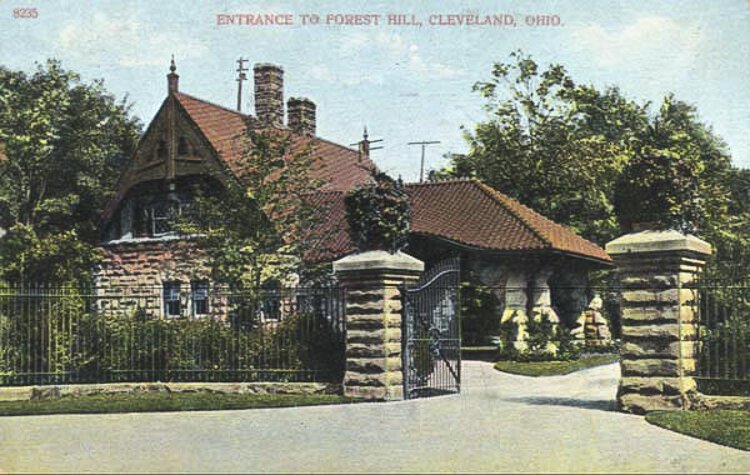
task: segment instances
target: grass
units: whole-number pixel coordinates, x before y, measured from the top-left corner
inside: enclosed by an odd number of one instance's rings
[[[188,393],[142,393],[138,394],[118,394],[58,398],[60,399],[11,401],[0,402],[0,416],[112,413],[227,410],[338,404],[357,402],[362,400],[336,395],[266,395],[244,394]]]
[[[494,365],[495,369],[503,372],[520,375],[537,377],[542,376],[564,375],[585,369],[615,362],[619,360],[619,355],[613,354],[606,354],[580,358],[576,360],[564,361],[519,362],[513,361],[499,361]]]
[[[750,451],[750,412],[742,410],[709,410],[707,411],[659,411],[646,414],[646,419],[649,423],[680,433],[719,444],[744,450]]]

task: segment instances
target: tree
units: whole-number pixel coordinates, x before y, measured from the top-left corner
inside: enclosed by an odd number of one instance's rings
[[[0,67],[0,141],[4,146],[5,159],[0,160],[0,226],[7,230],[7,234],[0,242],[0,272],[5,279],[36,281],[68,281],[86,278],[96,255],[94,244],[99,240],[99,214],[113,190],[119,173],[120,164],[135,150],[141,128],[139,120],[131,116],[127,98],[118,101],[106,91],[100,79],[89,84],[82,82],[78,74],[64,69],[58,61],[50,60],[30,75]]]
[[[402,249],[406,244],[411,227],[411,214],[409,198],[400,179],[395,181],[385,173],[373,170],[373,182],[358,187],[348,193],[345,198],[346,217],[350,232],[350,236],[360,252],[375,250],[386,250],[394,253]]]
[[[520,52],[513,52],[510,62],[494,64],[490,80],[476,83],[474,88],[486,101],[487,120],[464,132],[470,151],[464,155],[452,155],[447,175],[463,177],[476,177],[556,221],[566,224],[578,233],[600,242],[610,239],[617,233],[618,225],[613,212],[614,184],[628,158],[627,144],[632,134],[645,120],[643,108],[622,97],[617,89],[611,88],[601,92],[591,86],[578,86],[561,65],[553,65],[542,72],[534,60]]]
[[[668,95],[664,100],[657,115],[633,143],[633,156],[625,167],[616,187],[616,211],[625,230],[630,231],[637,222],[649,222],[651,227],[662,227],[695,233],[712,234],[717,225],[722,227],[728,216],[729,192],[725,184],[731,173],[731,164],[725,145],[703,124],[698,121],[695,108]]]
[[[433,176],[476,177],[554,220],[601,244],[632,228],[634,223],[648,215],[647,220],[659,226],[712,233],[726,217],[728,192],[722,184],[730,172],[729,157],[722,142],[700,121],[694,108],[668,95],[656,115],[650,115],[650,103],[640,104],[623,96],[615,86],[601,90],[591,85],[578,85],[562,66],[553,64],[543,71],[530,56],[514,51],[509,62],[494,64],[491,79],[476,84],[473,89],[485,98],[488,118],[464,133],[469,145],[469,153],[450,156],[450,167]]]
[[[245,136],[239,138],[243,152],[238,168],[242,172],[237,176],[225,181],[226,185],[219,190],[208,190],[196,187],[191,211],[178,220],[177,227],[184,234],[195,235],[200,246],[207,250],[214,280],[230,284],[236,288],[257,288],[269,280],[281,280],[293,272],[301,272],[304,253],[324,237],[315,235],[315,224],[320,217],[318,211],[308,203],[306,197],[320,188],[322,181],[311,178],[310,172],[315,162],[314,141],[295,146],[292,135],[286,132],[270,130],[257,130],[248,126]]]

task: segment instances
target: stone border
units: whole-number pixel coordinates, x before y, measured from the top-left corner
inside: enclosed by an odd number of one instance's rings
[[[324,394],[342,394],[343,390],[342,385],[337,383],[289,383],[267,382],[229,383],[119,383],[34,386],[0,387],[0,402],[9,401],[32,400],[47,400],[65,397],[82,397],[96,395],[162,393],[213,393],[218,394],[301,395]]]

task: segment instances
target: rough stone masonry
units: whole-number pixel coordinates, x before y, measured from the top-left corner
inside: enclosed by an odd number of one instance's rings
[[[642,231],[623,236],[607,244],[606,250],[616,262],[622,287],[622,321],[621,380],[617,395],[618,405],[623,411],[641,414],[653,410],[687,409],[696,390],[694,376],[696,369],[696,307],[697,291],[692,285],[705,263],[705,259],[711,252],[711,245],[697,238],[674,231]]]
[[[382,400],[403,400],[402,333],[401,326],[402,315],[400,287],[404,282],[417,280],[424,269],[424,262],[403,253],[390,254],[384,251],[372,251],[349,256],[334,262],[334,272],[346,291],[346,310],[347,326],[346,349],[346,370],[343,383],[345,396]]]

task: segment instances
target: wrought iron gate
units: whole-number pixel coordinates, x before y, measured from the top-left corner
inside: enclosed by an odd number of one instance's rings
[[[404,398],[409,399],[433,396],[460,392],[461,371],[459,305],[459,258],[453,258],[442,261],[428,270],[415,285],[404,288],[402,293],[404,313],[403,324],[403,334]]]

